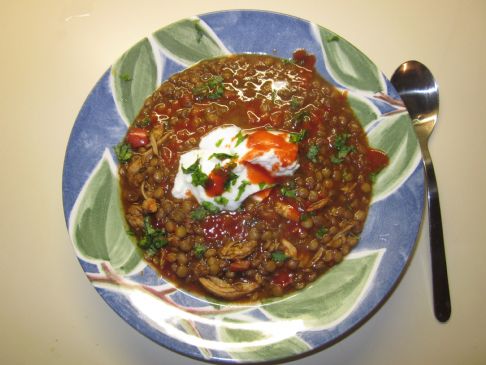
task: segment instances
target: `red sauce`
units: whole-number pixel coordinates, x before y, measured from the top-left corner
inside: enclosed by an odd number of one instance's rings
[[[297,159],[298,149],[297,144],[293,143],[287,142],[285,136],[281,134],[274,134],[264,130],[259,130],[249,135],[247,142],[247,147],[252,149],[242,157],[242,161],[250,161],[273,149],[275,154],[279,159],[283,167],[290,165]]]
[[[249,181],[253,184],[259,184],[261,183],[272,184],[276,182],[276,180],[266,169],[259,165],[250,163],[248,162],[243,162],[246,167]]]
[[[226,212],[215,215],[212,215],[204,219],[201,224],[203,231],[204,238],[209,242],[214,241],[220,241],[229,237],[235,240],[246,238],[246,232],[245,215],[238,212]]]
[[[205,191],[207,195],[212,197],[221,195],[224,192],[225,184],[228,179],[228,173],[223,169],[214,169],[209,175],[207,181],[205,185]]]

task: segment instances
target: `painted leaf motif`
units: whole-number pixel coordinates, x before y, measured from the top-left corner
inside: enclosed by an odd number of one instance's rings
[[[126,232],[119,195],[119,186],[108,161],[109,155],[107,151],[78,198],[77,208],[73,209],[71,232],[75,246],[82,258],[88,261],[96,262],[100,260],[109,262],[112,267],[118,272],[124,274],[130,273],[141,262],[141,256]]]
[[[156,40],[164,49],[170,53],[183,64],[190,65],[206,58],[211,58],[223,55],[227,53],[222,44],[204,23],[198,19],[184,19],[161,29],[152,34]]]
[[[151,45],[147,38],[145,38],[123,54],[117,62],[112,67],[112,73],[115,98],[123,117],[128,126],[132,122],[140,110],[146,98],[153,93],[157,85],[157,67]]]
[[[389,158],[390,162],[388,166],[379,173],[373,187],[373,201],[378,201],[384,199],[402,185],[405,181],[413,172],[420,161],[421,155],[418,142],[408,114],[406,112],[384,117],[369,131],[368,138],[370,145],[375,148],[385,151]]]
[[[304,289],[297,294],[292,295],[282,300],[276,300],[265,306],[263,310],[272,316],[282,319],[302,319],[308,328],[327,328],[340,318],[345,318],[359,301],[360,296],[368,283],[372,280],[373,269],[381,256],[379,250],[364,256],[348,259],[335,266],[312,285]]]
[[[324,56],[326,67],[333,78],[339,83],[351,89],[356,89],[367,92],[375,93],[386,89],[385,82],[381,73],[371,60],[351,44],[334,33],[322,27],[318,27],[319,32],[324,50]]]
[[[242,347],[241,351],[229,351],[233,358],[250,362],[274,360],[300,354],[310,350],[309,345],[298,337],[294,336],[284,340],[259,346],[246,346]],[[239,344],[244,343],[249,345],[253,342],[257,343],[261,341],[265,341],[267,337],[264,333],[255,330],[251,330],[231,328],[227,328],[222,325],[219,332],[220,336],[220,341],[227,343],[231,349],[231,343]]]
[[[347,97],[348,103],[358,119],[362,127],[364,128],[371,123],[377,119],[380,114],[381,114],[379,110],[374,104],[364,97],[363,97],[351,92],[349,92]]]

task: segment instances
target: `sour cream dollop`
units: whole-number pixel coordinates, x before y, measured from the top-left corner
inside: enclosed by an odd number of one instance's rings
[[[208,202],[222,210],[236,210],[247,197],[273,186],[279,177],[293,175],[299,167],[298,158],[298,144],[290,142],[290,133],[270,130],[244,130],[234,125],[227,125],[216,128],[200,139],[199,148],[186,152],[180,156],[179,166],[172,191],[173,197],[183,199],[192,196],[201,204]]]

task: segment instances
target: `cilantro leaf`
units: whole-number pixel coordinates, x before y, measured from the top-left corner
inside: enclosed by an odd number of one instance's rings
[[[224,93],[223,77],[218,75],[216,76],[212,76],[207,82],[200,84],[193,88],[193,94],[197,97],[203,98],[214,99],[220,98]]]
[[[204,209],[210,213],[215,214],[220,212],[220,210],[217,206],[210,202],[206,201],[205,201],[201,204]]]
[[[202,207],[201,205],[191,212],[191,215],[190,215],[193,220],[201,220],[205,218],[208,214],[207,210]]]
[[[293,95],[290,102],[290,106],[291,110],[297,110],[302,104],[300,99],[294,96]]]
[[[201,244],[195,244],[193,248],[194,253],[198,258],[202,258],[207,249],[207,248],[205,245]]]
[[[283,196],[288,197],[296,198],[296,190],[294,189],[290,189],[285,186],[282,186],[280,190],[280,192]]]
[[[234,159],[238,158],[238,156],[237,154],[233,154],[221,153],[214,153],[209,156],[209,159],[213,158],[213,157],[221,161],[225,160],[226,159]]]
[[[121,163],[125,163],[129,161],[131,159],[133,152],[130,145],[129,144],[122,141],[118,145],[114,147],[114,151],[119,162]]]
[[[236,184],[238,177],[239,176],[231,171],[229,171],[227,180],[225,181],[224,186],[224,191],[229,191],[233,185],[234,186]]]
[[[305,137],[307,133],[308,132],[304,129],[297,133],[290,133],[289,137],[289,141],[292,143],[298,143],[302,141]]]
[[[225,138],[222,138],[218,140],[215,144],[216,147],[220,147],[224,139]]]
[[[150,217],[145,215],[144,220],[144,232],[142,237],[138,243],[139,247],[143,249],[148,256],[152,256],[155,254],[168,243],[165,235],[165,231],[158,229],[154,228],[150,222]]]
[[[202,172],[200,164],[200,158],[198,158],[193,164],[186,168],[183,167],[185,166],[181,166],[181,168],[184,174],[191,174],[192,178],[192,179],[191,183],[195,186],[204,186],[206,182],[208,179],[208,175]]]
[[[288,259],[288,257],[284,252],[280,251],[275,251],[271,253],[272,259],[272,260],[276,262],[283,262]]]
[[[214,200],[215,202],[224,206],[226,206],[228,203],[229,202],[228,199],[222,196],[217,196],[219,197],[215,197]]]
[[[317,163],[317,157],[319,152],[319,148],[315,145],[311,145],[309,148],[308,153],[307,151],[307,156],[312,162]]]
[[[241,197],[245,190],[247,185],[250,185],[250,182],[246,180],[245,180],[239,185],[238,189],[238,193],[236,198],[235,201],[238,201]]]
[[[337,134],[332,145],[337,151],[338,152],[331,156],[331,162],[337,164],[341,163],[347,155],[355,150],[355,148],[356,147],[347,145],[348,137],[349,139],[350,135],[346,133],[342,133],[344,134]]]
[[[315,234],[317,238],[321,239],[324,235],[328,233],[328,229],[325,227],[320,227],[316,232]]]
[[[238,139],[237,140],[237,144],[236,142],[235,146],[236,147],[244,141],[248,136],[249,135],[243,135],[240,130],[237,135],[234,138]]]

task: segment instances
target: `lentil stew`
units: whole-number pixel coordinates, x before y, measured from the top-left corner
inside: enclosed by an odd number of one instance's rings
[[[162,276],[184,289],[202,295],[211,295],[228,301],[253,301],[282,295],[304,287],[342,260],[357,244],[366,219],[371,197],[373,176],[389,163],[383,152],[370,148],[364,131],[348,104],[346,94],[332,86],[315,71],[315,56],[298,49],[289,60],[266,55],[243,54],[205,60],[171,77],[148,98],[124,138],[115,149],[120,165],[119,171],[123,206],[127,223],[146,259]]]

